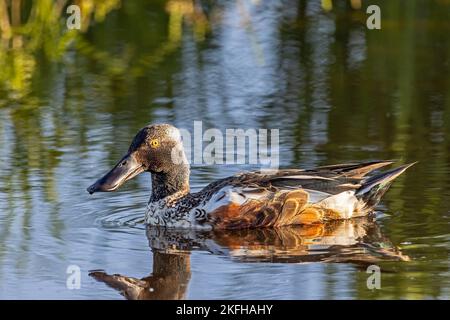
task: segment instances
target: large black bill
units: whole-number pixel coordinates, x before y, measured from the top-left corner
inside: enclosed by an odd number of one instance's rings
[[[145,170],[143,166],[137,162],[133,154],[126,154],[114,167],[114,168],[88,188],[87,187],[87,191],[91,194],[95,192],[107,192],[114,191],[120,187],[123,184]]]

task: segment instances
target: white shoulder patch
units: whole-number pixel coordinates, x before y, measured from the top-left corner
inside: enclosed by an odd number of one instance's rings
[[[205,211],[209,213],[222,206],[228,205],[232,203],[239,205],[244,204],[247,200],[252,199],[260,199],[266,195],[267,195],[267,192],[256,193],[248,188],[237,187],[233,186],[225,186],[213,195],[202,207]]]

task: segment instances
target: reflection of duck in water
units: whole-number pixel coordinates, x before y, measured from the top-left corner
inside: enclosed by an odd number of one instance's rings
[[[382,233],[378,225],[370,217],[362,217],[349,220],[339,220],[321,224],[298,226],[288,226],[277,228],[269,228],[202,232],[198,231],[177,231],[164,228],[147,227],[147,235],[151,248],[171,252],[175,250],[202,250],[221,255],[227,255],[240,261],[269,262],[336,262],[355,263],[364,265],[383,260],[404,261],[409,259],[400,252]]]
[[[149,202],[145,219],[148,224],[158,226],[209,230],[213,229],[238,229],[264,227],[277,227],[287,225],[320,223],[332,220],[345,219],[367,215],[379,201],[394,179],[406,170],[410,165],[402,166],[373,176],[372,171],[393,163],[389,161],[377,161],[355,164],[344,164],[320,167],[308,170],[294,169],[243,173],[213,182],[197,193],[189,193],[189,169],[178,129],[169,125],[161,124],[148,126],[139,131],[129,148],[128,152],[111,171],[87,189],[90,194],[99,191],[114,191],[128,180],[145,171],[152,172],[152,194]]]
[[[365,217],[351,220],[333,221],[326,224],[318,224],[306,226],[291,226],[279,228],[254,229],[222,231],[211,231],[175,230],[163,228],[147,227],[147,235],[153,254],[153,271],[151,275],[144,278],[138,279],[120,275],[109,275],[101,271],[94,271],[89,274],[94,278],[121,292],[127,299],[184,299],[190,278],[190,258],[189,251],[194,250],[202,250],[221,255],[226,255],[239,262],[303,263],[308,262],[343,263],[352,263],[362,266],[367,266],[382,261],[409,261],[408,257],[403,255],[386,237],[382,235],[379,226],[368,218]]]
[[[166,253],[155,250],[153,252],[153,271],[151,275],[140,279],[124,276],[118,274],[110,275],[102,271],[91,271],[89,275],[93,277],[97,280],[105,283],[109,286],[119,291],[126,299],[135,300],[178,300],[185,299],[186,290],[191,276],[190,269],[190,259],[189,252]]]

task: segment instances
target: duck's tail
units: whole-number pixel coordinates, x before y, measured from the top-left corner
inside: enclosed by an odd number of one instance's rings
[[[366,179],[362,181],[361,186],[356,192],[355,195],[358,199],[364,201],[366,209],[370,209],[377,205],[381,198],[389,188],[395,178],[402,174],[408,168],[417,163],[418,162],[414,162],[414,163],[403,165],[399,167],[377,174]]]

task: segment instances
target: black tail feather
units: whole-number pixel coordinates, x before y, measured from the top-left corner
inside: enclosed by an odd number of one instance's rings
[[[362,200],[366,203],[366,207],[371,208],[378,204],[381,198],[389,188],[395,178],[396,178],[400,175],[407,169],[417,162],[405,165],[383,172],[370,177],[362,181],[361,187],[355,193],[356,197]]]

